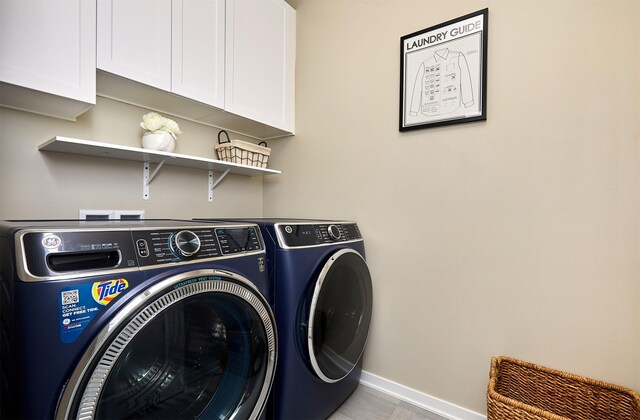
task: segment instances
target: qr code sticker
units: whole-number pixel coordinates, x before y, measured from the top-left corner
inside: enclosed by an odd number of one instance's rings
[[[79,290],[75,290],[65,291],[61,292],[62,304],[65,305],[77,303],[79,302]]]

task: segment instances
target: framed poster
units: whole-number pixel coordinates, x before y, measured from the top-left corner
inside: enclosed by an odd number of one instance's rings
[[[486,120],[487,41],[488,8],[480,11],[401,37],[400,84],[400,107],[399,130],[404,131],[482,120]]]

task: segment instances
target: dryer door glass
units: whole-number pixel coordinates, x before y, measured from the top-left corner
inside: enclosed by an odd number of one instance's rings
[[[311,364],[317,375],[326,382],[336,382],[348,375],[359,361],[363,353],[368,334],[372,311],[372,285],[369,270],[362,256],[354,250],[346,249],[333,254],[322,269],[315,287],[309,316],[308,347]]]
[[[256,418],[263,408],[272,380],[274,366],[270,361],[275,350],[273,327],[269,311],[263,301],[255,292],[236,283],[216,278],[217,280],[199,281],[164,294],[138,311],[97,357],[81,387],[83,395],[75,406],[73,417],[82,416],[88,409],[94,418],[110,419],[121,418],[186,419],[203,418],[227,419],[234,418],[241,419]]]

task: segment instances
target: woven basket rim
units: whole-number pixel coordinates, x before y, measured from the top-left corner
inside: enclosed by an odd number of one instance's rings
[[[502,395],[495,390],[498,374],[499,364],[504,361],[522,366],[528,368],[538,370],[546,373],[581,382],[591,385],[627,394],[633,398],[640,409],[640,395],[631,389],[602,381],[592,379],[562,371],[548,368],[543,366],[506,356],[492,357],[491,361],[490,378],[487,393],[487,397],[529,412],[533,414],[554,420],[571,420],[566,418]]]
[[[521,362],[516,359],[512,359],[504,356],[491,358],[490,378],[487,393],[487,398],[495,400],[507,405],[530,413],[537,416],[551,420],[572,420],[565,417],[559,416],[539,408],[505,396],[497,392],[495,389],[497,381],[498,365],[502,360],[507,360],[517,362]]]
[[[216,145],[214,149],[237,148],[242,150],[265,155],[270,156],[271,148],[261,145],[257,145],[252,143],[234,139],[224,143]]]
[[[550,374],[600,387],[624,393],[630,394],[640,405],[640,394],[629,388],[605,382],[558,370],[553,369],[543,366],[506,356],[501,356],[496,358],[498,364],[503,361],[505,361],[523,366],[529,368],[541,371]]]

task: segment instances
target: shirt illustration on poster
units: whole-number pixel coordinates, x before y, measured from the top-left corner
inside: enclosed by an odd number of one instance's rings
[[[467,109],[474,104],[473,88],[468,64],[465,56],[462,52],[443,49],[435,51],[432,57],[421,63],[416,75],[413,90],[410,109],[410,115],[415,116],[420,113],[426,116],[436,116],[456,111],[462,105]]]

